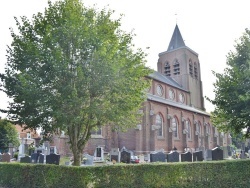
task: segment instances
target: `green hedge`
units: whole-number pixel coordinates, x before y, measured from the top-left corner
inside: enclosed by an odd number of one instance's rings
[[[112,188],[123,187],[127,188],[132,187],[154,188],[161,187],[185,188],[192,187],[198,188],[211,187],[222,188],[227,187],[234,188],[232,187],[243,188],[250,187],[250,160],[227,160],[225,161],[185,163],[156,163],[128,165],[120,165],[118,164],[112,165],[84,167],[80,167],[48,165],[37,165],[18,163],[0,163],[0,187],[13,188],[74,188],[92,188],[97,187]]]

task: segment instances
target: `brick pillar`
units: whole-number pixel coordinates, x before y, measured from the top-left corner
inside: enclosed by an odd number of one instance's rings
[[[182,131],[181,129],[182,133],[182,143],[183,149],[182,147],[183,151],[184,151],[184,150],[187,146],[187,133],[183,131],[186,129],[186,124],[185,126],[186,120],[183,121],[181,121],[182,123],[181,122],[182,126]]]
[[[172,131],[170,127],[171,127],[171,119],[168,119],[167,117],[167,150],[170,151],[173,149],[173,135]]]

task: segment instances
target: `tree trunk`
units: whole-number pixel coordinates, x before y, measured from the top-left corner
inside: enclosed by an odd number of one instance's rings
[[[73,160],[74,158],[73,166],[80,166],[81,165],[82,157],[82,149],[78,149],[77,147],[73,147],[72,151],[73,153]]]
[[[84,134],[80,136],[79,133],[79,126],[70,126],[68,130],[70,142],[71,148],[73,154],[73,158],[74,162],[73,161],[73,166],[80,166],[82,161],[82,153],[85,146],[87,142],[91,135],[89,131],[85,132]]]

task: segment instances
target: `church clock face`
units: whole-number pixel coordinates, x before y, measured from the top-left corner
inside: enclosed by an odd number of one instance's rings
[[[180,93],[179,96],[179,101],[182,103],[184,103],[185,98],[184,97],[183,93]]]
[[[157,91],[157,94],[160,96],[164,95],[163,94],[163,89],[161,85],[157,85],[157,89],[156,87]]]
[[[171,88],[169,91],[169,97],[172,101],[175,97],[175,95],[173,90]]]

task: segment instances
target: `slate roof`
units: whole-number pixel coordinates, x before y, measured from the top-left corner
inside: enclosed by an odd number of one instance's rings
[[[173,78],[169,77],[166,76],[156,71],[155,71],[148,76],[151,78],[167,84],[179,89],[184,91],[189,92],[183,88],[180,84],[176,82]]]
[[[192,112],[201,114],[205,115],[210,116],[210,114],[206,112],[196,108],[180,103],[167,99],[161,97],[148,93],[147,95],[147,99],[153,101],[159,102],[165,104],[176,107],[187,110]]]
[[[186,46],[183,39],[177,24],[176,25],[176,26],[173,33],[171,40],[169,44],[167,52],[168,51],[173,50],[181,47],[185,47]]]

